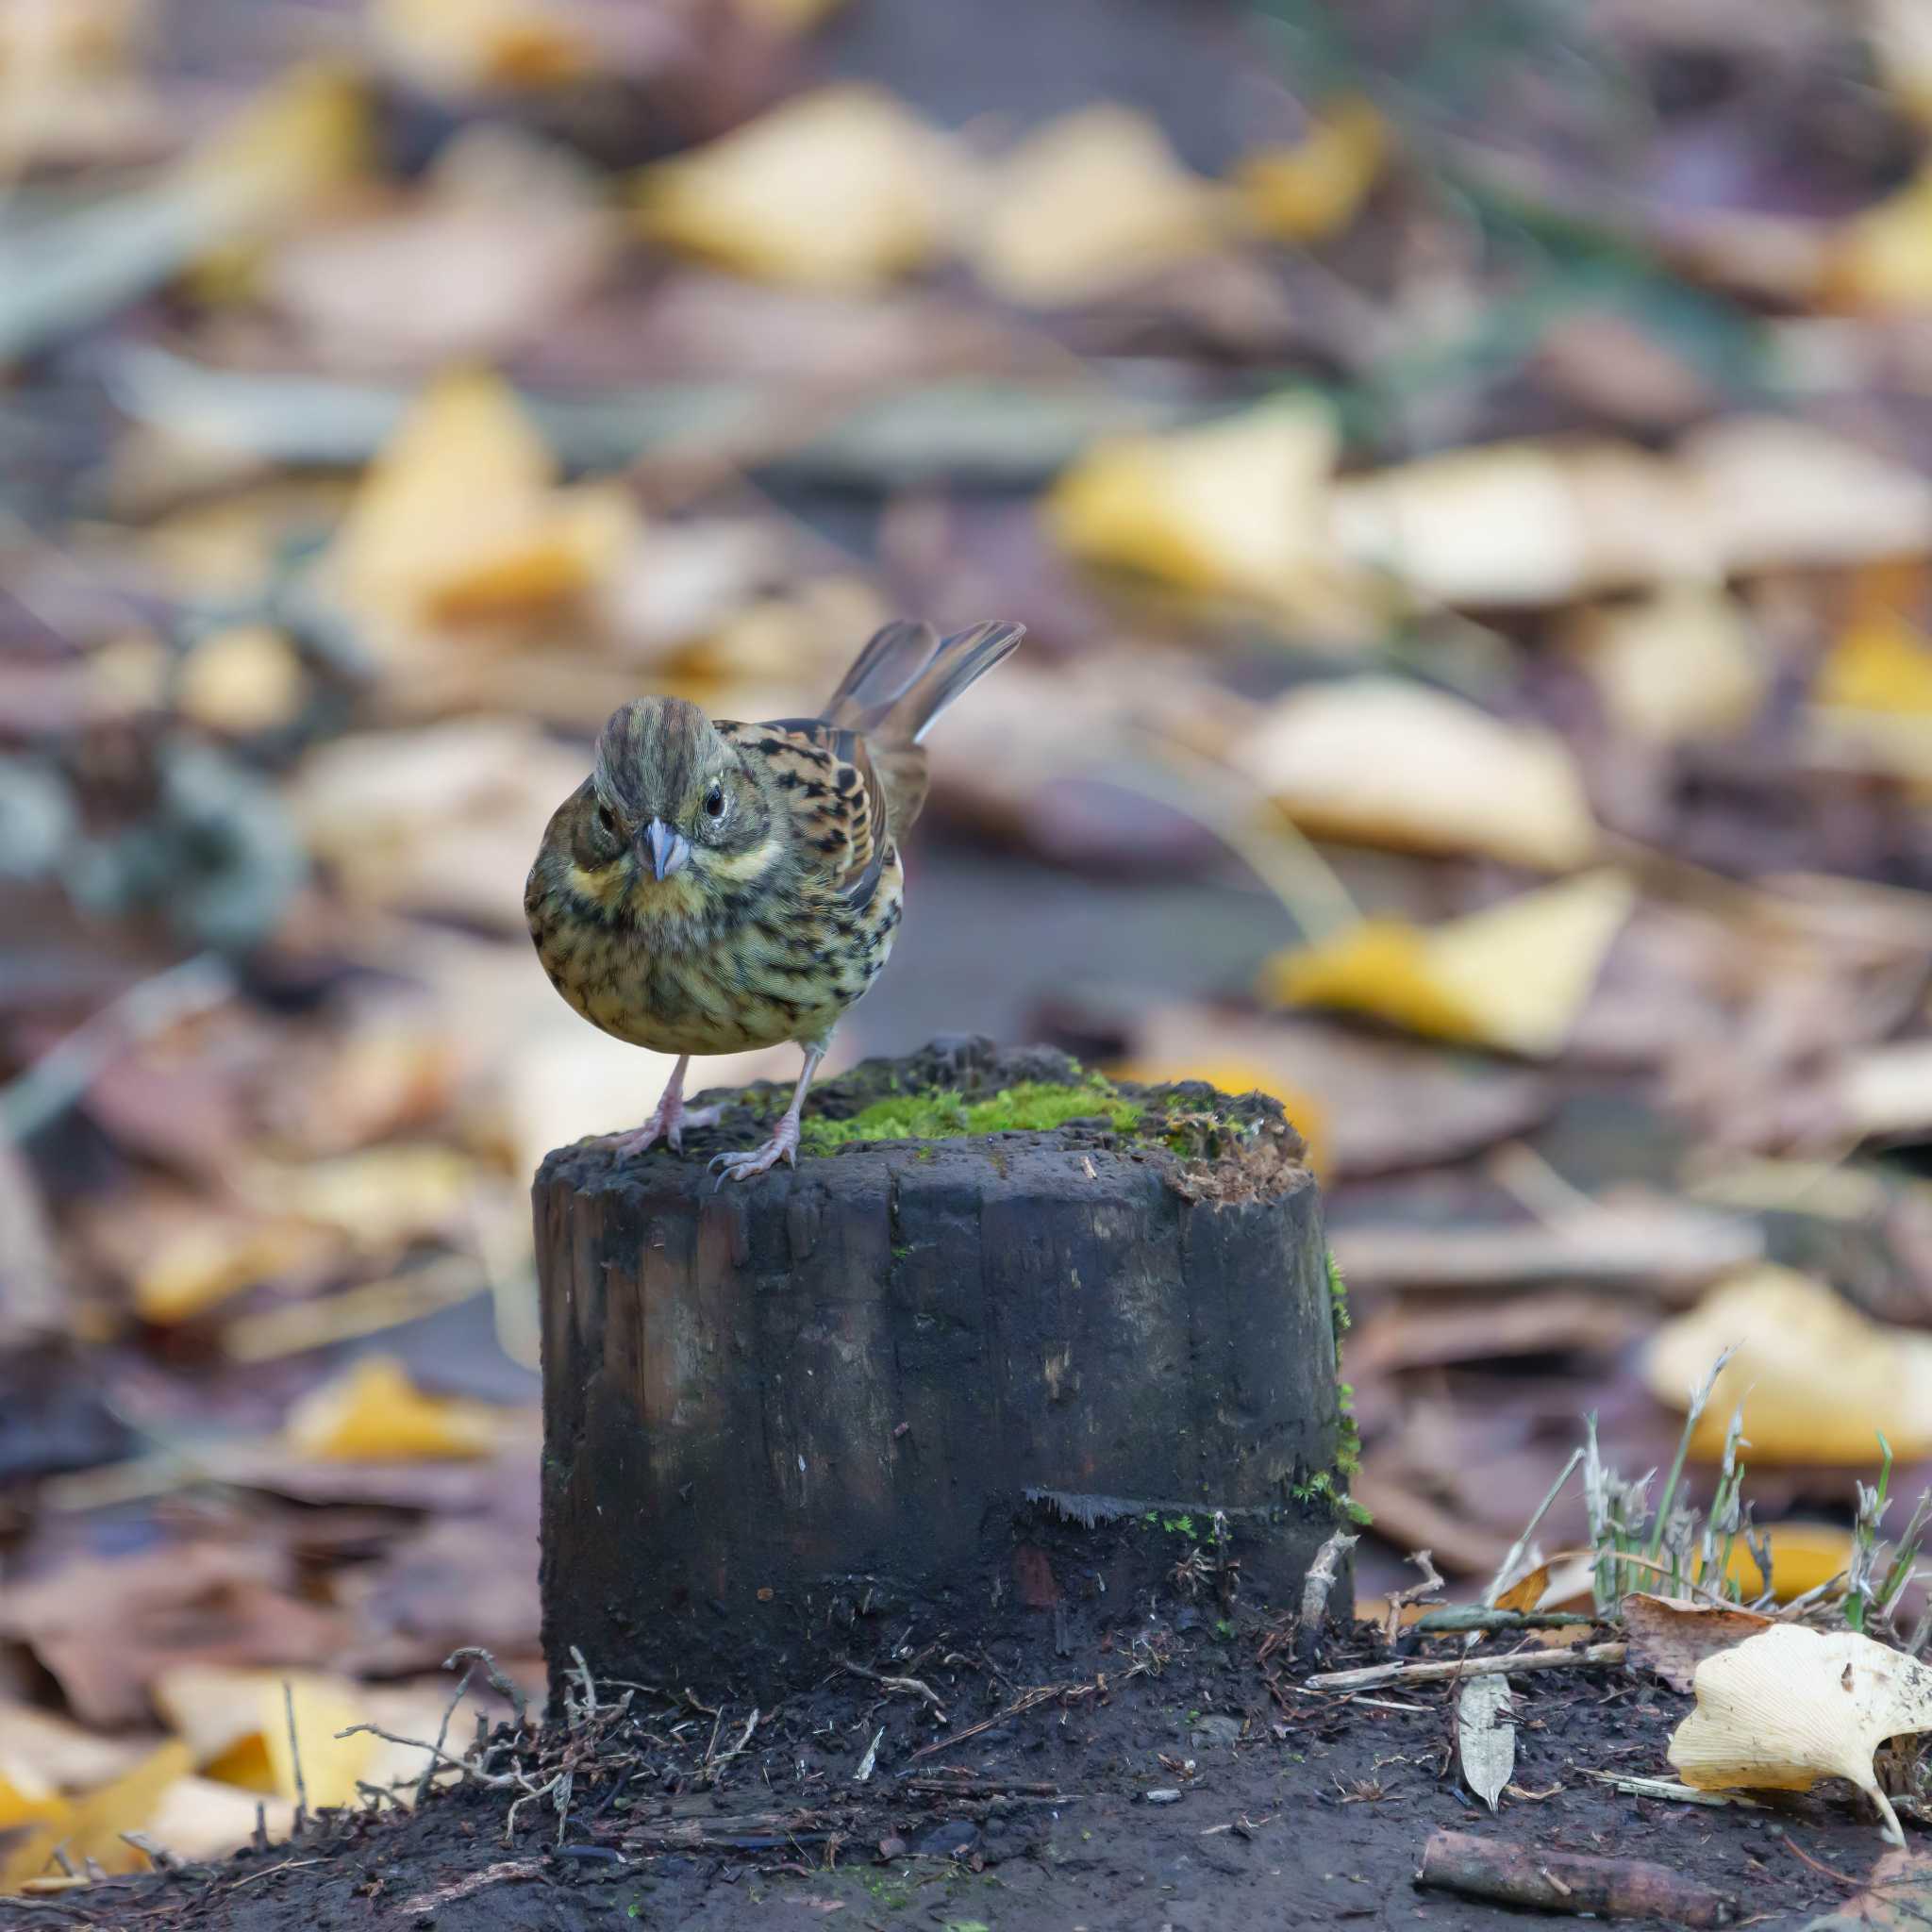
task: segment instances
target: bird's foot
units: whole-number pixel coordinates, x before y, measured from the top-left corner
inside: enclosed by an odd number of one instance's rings
[[[662,1140],[675,1151],[680,1151],[684,1128],[715,1126],[723,1117],[722,1106],[689,1109],[680,1103],[669,1105],[669,1095],[640,1128],[611,1138],[609,1144],[619,1158],[629,1158],[643,1153]]]
[[[782,1159],[795,1169],[800,1134],[798,1116],[789,1113],[782,1117],[773,1137],[761,1147],[754,1151],[718,1155],[711,1159],[710,1167],[719,1176],[718,1184],[721,1189],[725,1180],[743,1181],[769,1171]]]

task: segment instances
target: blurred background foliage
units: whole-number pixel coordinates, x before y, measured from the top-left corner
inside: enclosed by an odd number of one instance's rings
[[[1626,1474],[1668,1463],[1690,1388],[1734,1344],[1683,1493],[1707,1498],[1735,1403],[1780,1596],[1824,1584],[1849,1562],[1853,1478],[1891,1444],[1893,1496],[1932,1475],[1932,31],[1919,1],[976,0],[0,0],[0,1886],[43,1870],[52,1842],[115,1864],[135,1824],[187,1853],[230,1845],[292,1795],[280,1685],[292,1673],[311,1804],[416,1773],[342,1714],[426,1732],[441,1698],[421,1681],[458,1642],[482,1641],[535,1683],[535,1375],[525,1186],[549,1145],[638,1122],[665,1071],[580,1024],[545,987],[522,933],[523,871],[610,707],[652,689],[742,716],[808,708],[887,616],[1025,621],[1026,650],[945,721],[894,968],[839,1036],[844,1061],[963,1030],[1053,1041],[1114,1072],[1274,1091],[1308,1138],[1352,1298],[1365,1591],[1422,1544],[1452,1578],[1487,1578],[1569,1457],[1586,1410]],[[1553,1558],[1585,1533],[1571,1491],[1539,1531]],[[791,1074],[783,1054],[708,1065],[705,1081]]]

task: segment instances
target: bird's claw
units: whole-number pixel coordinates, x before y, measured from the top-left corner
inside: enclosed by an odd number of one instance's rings
[[[717,1124],[724,1111],[722,1107],[686,1108],[681,1106],[669,1111],[661,1105],[639,1129],[614,1137],[610,1144],[619,1158],[627,1159],[645,1153],[661,1139],[675,1152],[681,1152],[683,1133],[687,1126],[706,1127]]]
[[[721,1154],[712,1158],[708,1167],[718,1177],[717,1185],[721,1190],[726,1180],[743,1181],[769,1171],[782,1159],[795,1170],[799,1134],[796,1120],[784,1119],[773,1138],[758,1150]]]

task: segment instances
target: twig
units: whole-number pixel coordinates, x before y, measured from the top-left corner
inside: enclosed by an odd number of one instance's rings
[[[708,1753],[700,1774],[701,1782],[714,1782],[720,1769],[745,1750],[760,1717],[758,1708],[754,1707],[736,1742],[727,1751],[714,1755]]]
[[[1839,1871],[1805,1851],[1787,1832],[1780,1834],[1789,1850],[1806,1865],[1840,1884],[1856,1889],[1859,1889],[1864,1881]]]
[[[298,1869],[325,1862],[321,1857],[284,1860],[275,1865],[258,1869],[236,1880],[225,1889],[228,1891],[238,1890],[261,1878],[291,1869]]]
[[[1736,1914],[1735,1899],[1655,1862],[1557,1852],[1439,1828],[1427,1841],[1416,1883],[1466,1897],[1576,1915],[1657,1919],[1698,1928],[1725,1925]]]
[[[291,1683],[285,1677],[283,1684],[286,1721],[297,1802],[291,1837],[300,1838],[306,1829],[307,1818],[307,1793],[294,1714]]]
[[[572,1645],[569,1650],[574,1662],[574,1673],[581,1679],[584,1702],[581,1715],[585,1720],[595,1715],[600,1708],[592,1677],[582,1652],[577,1646]]]
[[[185,1861],[177,1855],[157,1842],[142,1831],[122,1831],[118,1835],[123,1841],[143,1853],[158,1871],[170,1874],[177,1873],[184,1869]]]
[[[466,1645],[458,1648],[445,1659],[442,1668],[452,1670],[461,1661],[468,1659],[480,1662],[485,1668],[487,1684],[512,1706],[519,1730],[525,1731],[529,1728],[526,1703],[521,1688],[503,1670],[491,1652],[479,1646]]]
[[[1482,1604],[1485,1608],[1492,1608],[1497,1599],[1513,1581],[1516,1567],[1524,1560],[1536,1531],[1585,1456],[1581,1447],[1574,1450],[1571,1457],[1507,1552],[1483,1594]]]
[[[984,1797],[1001,1795],[1019,1795],[1058,1799],[1076,1795],[1061,1791],[1055,1781],[1035,1781],[965,1775],[955,1776],[937,1774],[908,1775],[903,1782],[905,1790],[929,1795],[966,1797]]]
[[[1472,1675],[1567,1668],[1590,1668],[1621,1664],[1625,1658],[1627,1646],[1620,1641],[1591,1645],[1581,1650],[1527,1651],[1504,1657],[1391,1663],[1320,1674],[1306,1680],[1305,1688],[1311,1690],[1346,1691],[1387,1685],[1450,1681]]]
[[[1391,1593],[1389,1599],[1385,1633],[1387,1640],[1392,1642],[1399,1628],[1402,1610],[1442,1590],[1446,1583],[1433,1565],[1431,1549],[1423,1549],[1409,1554],[1406,1560],[1421,1569],[1424,1574],[1420,1582]]]
[[[990,1717],[952,1733],[946,1738],[934,1740],[911,1754],[908,1760],[908,1764],[933,1753],[965,1741],[1062,1693],[1062,1687],[1046,1686],[1028,1690],[1000,1711]]]
[[[885,1675],[849,1660],[842,1660],[842,1669],[876,1683],[884,1689],[917,1695],[929,1705],[941,1723],[948,1722],[947,1713],[935,1692],[922,1680],[908,1676]]]
[[[442,1714],[436,1739],[417,1787],[415,1801],[418,1807],[426,1802],[435,1774],[440,1768],[437,1759],[442,1755],[451,1719],[469,1688],[473,1674],[473,1667],[466,1667],[452,1697]]]
[[[1429,1611],[1407,1627],[1411,1634],[1485,1633],[1593,1625],[1599,1621],[1588,1612],[1505,1610],[1480,1607],[1448,1607]]]
[[[1307,1572],[1302,1596],[1295,1645],[1304,1661],[1312,1656],[1326,1622],[1328,1600],[1344,1560],[1359,1541],[1358,1536],[1338,1529],[1323,1543]]]
[[[1669,1780],[1630,1775],[1592,1770],[1586,1774],[1624,1794],[1716,1807],[1764,1808],[1757,1801],[1734,1794],[1701,1790]]]

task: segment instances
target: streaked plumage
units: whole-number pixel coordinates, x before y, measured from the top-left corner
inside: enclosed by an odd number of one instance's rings
[[[773,1140],[754,1154],[722,1158],[726,1174],[741,1179],[795,1156],[798,1108],[839,1018],[871,985],[889,958],[904,902],[898,840],[919,813],[927,786],[923,735],[944,707],[1017,645],[1021,626],[988,623],[941,641],[926,625],[889,625],[869,642],[819,717],[758,724],[714,721],[685,700],[648,698],[619,708],[603,728],[591,774],[553,816],[525,887],[525,910],[541,964],[559,992],[583,1017],[622,1040],[681,1057],[657,1113],[624,1144],[637,1152],[701,1119],[681,1104],[687,1058],[797,1041],[808,1058],[794,1099]]]

